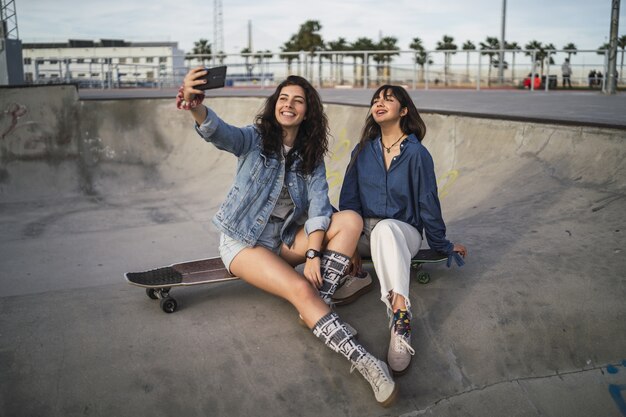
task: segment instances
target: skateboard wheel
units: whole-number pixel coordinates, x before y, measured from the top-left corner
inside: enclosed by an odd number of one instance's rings
[[[176,300],[172,298],[166,297],[167,298],[162,298],[160,304],[162,310],[166,313],[173,313],[175,312],[177,308],[177,304]]]
[[[420,284],[426,284],[430,282],[430,276],[428,272],[421,271],[423,272],[418,273],[417,279]]]
[[[155,300],[159,298],[156,293],[156,292],[154,288],[146,288],[146,293],[149,298]]]
[[[413,262],[415,263],[411,263],[411,269],[415,271],[419,271],[421,268],[421,263],[417,262]]]

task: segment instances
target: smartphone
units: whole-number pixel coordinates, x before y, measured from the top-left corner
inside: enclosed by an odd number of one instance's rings
[[[224,87],[225,83],[226,72],[227,66],[217,66],[219,67],[206,68],[207,72],[204,76],[198,78],[198,80],[202,79],[206,80],[206,83],[195,87],[200,90],[204,90],[220,88]]]

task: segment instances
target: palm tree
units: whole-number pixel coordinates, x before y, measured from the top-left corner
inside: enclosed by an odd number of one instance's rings
[[[327,42],[327,46],[329,50],[336,52],[340,52],[349,50],[349,46],[345,38],[340,37],[335,41],[331,41]],[[335,74],[339,80],[339,84],[343,84],[344,79],[343,70],[343,61],[345,56],[342,54],[335,54],[334,58],[336,65],[336,69]],[[331,66],[332,68],[333,57],[331,55]]]
[[[257,62],[260,68],[261,73],[265,72],[264,65],[266,68],[269,66],[267,61],[273,57],[272,51],[268,50],[262,51],[258,50],[253,56],[253,57]]]
[[[493,65],[498,62],[493,58],[500,49],[500,42],[498,38],[494,37],[487,37],[485,42],[480,42],[480,46],[482,55],[489,55],[488,78],[488,86],[492,85],[491,84],[491,70]]]
[[[457,50],[457,45],[452,42],[454,42],[454,38],[447,35],[444,35],[441,41],[437,42],[436,50],[440,50],[444,51],[444,84],[446,85],[448,84],[447,75],[450,62],[450,55],[457,53],[450,50]]]
[[[398,53],[382,53],[374,55],[374,59],[378,64],[382,63],[382,72],[379,67],[378,75],[382,75],[384,80],[389,81],[390,73],[390,65],[393,55],[398,55]],[[399,50],[397,43],[398,39],[394,37],[384,37],[375,45],[375,49],[386,51],[395,51]]]
[[[569,43],[562,47],[562,49],[567,53],[568,56],[567,57],[571,62],[571,56],[577,54],[577,49],[576,45],[572,43]]]
[[[463,44],[462,49],[467,52],[466,67],[466,81],[469,82],[469,70],[470,52],[468,51],[472,51],[476,50],[476,47],[474,43],[469,40]]]
[[[513,51],[512,52],[512,66],[511,75],[512,83],[515,84],[515,59],[517,52],[515,52],[521,50],[521,46],[516,42],[507,43],[505,40],[505,49]]]
[[[422,81],[425,81],[424,74],[424,67],[427,61],[429,65],[433,63],[429,58],[427,53],[420,38],[416,37],[409,46],[409,48],[416,51],[415,58],[415,62],[420,66],[422,78]]]
[[[351,45],[351,49],[355,51],[361,51],[374,50],[375,46],[374,42],[370,39],[365,37],[360,37]],[[355,81],[356,79],[356,57],[361,58],[362,62],[362,75],[367,75],[367,79],[369,80],[369,59],[370,55],[368,55],[364,54],[357,54],[353,55],[355,62]]]
[[[247,77],[251,79],[254,66],[254,64],[250,63],[251,54],[252,52],[249,47],[245,47],[247,48],[243,48],[240,52],[243,56],[245,61],[245,65]]]
[[[191,52],[192,53],[188,53],[186,59],[190,60],[196,58],[189,55],[201,55],[200,59],[203,65],[205,65],[205,61],[209,60],[212,53],[211,45],[207,39],[202,38],[195,42],[194,41],[194,46]]]
[[[281,46],[281,52],[300,52],[295,43],[295,34],[291,39]],[[287,64],[287,73],[290,74],[292,73],[291,69],[292,61],[295,60],[299,60],[299,56],[294,54],[281,54],[280,59],[286,60]]]
[[[544,67],[544,60],[548,55],[546,50],[547,46],[544,46],[540,41],[533,40],[525,45],[525,49],[529,50],[525,54],[532,57],[533,53],[532,51],[535,50],[535,62],[532,62],[535,66],[538,61],[540,64],[540,69],[541,69],[540,73],[543,77]]]

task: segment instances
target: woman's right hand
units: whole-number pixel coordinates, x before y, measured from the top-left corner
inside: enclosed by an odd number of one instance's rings
[[[194,99],[196,94],[203,94],[203,91],[195,88],[197,86],[205,83],[205,80],[199,80],[198,78],[208,73],[205,67],[197,67],[192,69],[188,72],[184,78],[183,83],[183,97],[185,101],[189,102]]]

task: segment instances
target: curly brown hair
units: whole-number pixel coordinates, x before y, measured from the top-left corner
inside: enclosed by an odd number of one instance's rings
[[[324,156],[328,150],[328,142],[329,130],[328,121],[319,95],[313,86],[303,77],[291,75],[278,85],[274,93],[268,97],[263,108],[255,118],[255,125],[262,138],[263,152],[267,155],[280,155],[282,151],[283,130],[275,116],[275,107],[283,87],[291,85],[298,85],[304,90],[307,109],[305,118],[300,125],[293,149],[288,153],[287,162],[289,166],[295,152],[299,153],[303,161],[300,167],[301,172],[307,175],[312,173],[317,165],[323,161]]]

